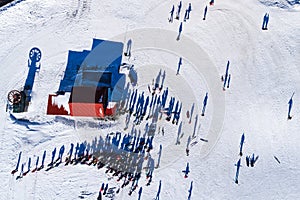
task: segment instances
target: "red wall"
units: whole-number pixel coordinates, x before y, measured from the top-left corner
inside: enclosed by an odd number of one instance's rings
[[[104,111],[103,104],[99,103],[69,103],[70,113],[71,116],[81,116],[94,117],[98,117],[103,118],[105,115]]]
[[[48,98],[47,113],[49,115],[67,115],[69,114],[63,106],[62,104],[60,107],[56,104],[54,103],[52,103],[52,97],[54,96],[58,96],[56,95],[49,95]]]

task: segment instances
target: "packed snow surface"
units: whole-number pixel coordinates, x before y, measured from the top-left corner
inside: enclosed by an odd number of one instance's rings
[[[173,5],[175,6],[174,18],[180,1],[149,0],[145,1],[135,0],[63,0],[24,0],[13,3],[0,8],[1,37],[0,60],[2,73],[0,73],[0,113],[0,154],[1,158],[0,183],[0,199],[96,199],[102,183],[107,183],[114,193],[114,199],[138,199],[138,190],[142,187],[141,200],[155,199],[161,179],[160,199],[188,199],[191,181],[194,181],[190,199],[297,199],[300,195],[300,157],[299,153],[300,87],[300,13],[298,0],[245,0],[241,1],[227,0],[216,0],[211,7],[208,1],[183,0],[180,19],[169,23],[168,18]],[[151,184],[147,186],[146,172],[147,168],[143,168],[137,189],[129,196],[130,184],[116,192],[123,180],[119,182],[109,173],[105,173],[106,169],[82,164],[72,165],[60,165],[48,171],[45,168],[35,173],[29,173],[21,179],[16,180],[22,164],[27,172],[28,161],[31,157],[31,170],[35,167],[37,156],[41,159],[43,152],[47,151],[45,164],[50,163],[52,150],[65,145],[65,158],[71,143],[84,142],[90,143],[101,136],[105,140],[106,134],[118,132],[144,135],[146,125],[151,119],[133,127],[133,115],[128,128],[124,131],[127,112],[114,121],[106,121],[90,118],[54,116],[46,116],[48,95],[56,92],[63,76],[67,61],[68,50],[80,51],[91,48],[93,38],[104,39],[123,42],[125,49],[128,39],[132,39],[132,57],[123,57],[123,62],[134,64],[134,69],[137,74],[137,84],[129,87],[131,91],[138,89],[139,94],[145,92],[146,96],[151,96],[147,88],[161,71],[166,73],[164,88],[169,88],[169,97],[173,96],[183,104],[179,125],[166,121],[164,115],[157,123],[151,156],[143,161],[143,167],[153,158],[156,166],[158,161],[160,144],[162,148],[160,166],[154,170]],[[36,75],[28,112],[17,114],[6,112],[7,95],[12,89],[22,90],[28,71],[27,63],[29,51],[33,46],[42,50],[41,71]],[[225,74],[227,61],[230,61],[229,72],[231,76],[230,88],[222,90],[221,76]],[[253,167],[246,167],[245,156],[254,154],[260,156]],[[294,92],[291,120],[287,120],[288,102]],[[208,91],[208,101],[205,116],[201,116],[203,98]],[[239,183],[235,185],[236,163],[241,158],[241,166],[239,176]],[[245,136],[243,156],[239,156],[240,137],[244,132]],[[189,20],[183,22],[184,13],[190,2],[192,6]],[[261,29],[265,13],[269,14],[268,30]],[[15,169],[20,150],[22,154],[19,171],[12,175],[11,171]],[[192,135],[196,136],[191,140],[189,156],[185,156],[188,139]],[[179,75],[175,75],[180,56],[183,61]],[[180,23],[184,23],[180,40],[176,40]],[[184,179],[184,172],[187,162],[191,170],[188,177]],[[192,119],[188,119],[186,114],[195,104]],[[206,20],[203,20],[204,8],[208,5]],[[181,143],[175,145],[177,138]],[[102,199],[111,199],[106,195]],[[163,126],[165,134],[161,135]],[[179,135],[180,125],[182,129]]]

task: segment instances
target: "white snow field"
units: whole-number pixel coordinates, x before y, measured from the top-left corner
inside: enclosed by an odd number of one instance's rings
[[[209,1],[183,0],[180,18],[169,24],[168,19],[172,6],[175,5],[174,18],[179,1],[98,0],[23,0],[0,8],[0,65],[1,69],[0,78],[0,128],[0,199],[7,200],[97,199],[101,184],[106,182],[113,192],[111,195],[103,195],[102,199],[119,199],[126,200],[139,198],[138,190],[142,187],[141,200],[155,199],[161,179],[160,199],[165,200],[171,199],[180,200],[188,199],[191,182],[193,183],[190,200],[209,199],[299,199],[300,195],[300,105],[300,12],[299,1],[283,0],[216,0],[213,6],[209,6]],[[42,157],[44,150],[48,151],[44,164],[50,163],[52,150],[65,145],[65,159],[71,143],[84,142],[91,143],[96,138],[105,138],[107,134],[118,131],[124,134],[145,134],[145,125],[153,120],[144,120],[138,125],[133,124],[134,116],[131,117],[128,128],[124,130],[127,113],[121,115],[114,121],[105,121],[92,118],[55,116],[46,115],[48,95],[57,91],[66,67],[68,50],[80,51],[91,48],[93,38],[104,39],[123,42],[126,50],[127,39],[132,39],[132,54],[130,58],[124,56],[122,61],[133,65],[138,77],[137,86],[130,86],[130,90],[138,89],[139,94],[144,91],[146,96],[151,96],[147,87],[158,74],[160,70],[166,74],[164,88],[169,88],[168,105],[171,95],[182,103],[182,111],[178,125],[166,121],[164,117],[157,122],[151,157],[143,160],[143,168],[137,189],[129,196],[131,182],[125,188],[120,188],[123,180],[119,181],[103,168],[81,164],[65,166],[63,163],[47,172],[45,168],[16,180],[22,164],[27,172],[28,159],[31,158],[31,169],[34,168],[37,156]],[[18,114],[6,112],[7,95],[12,89],[22,90],[28,71],[27,63],[29,51],[33,46],[42,50],[41,71],[36,74],[31,103],[27,112]],[[160,166],[154,170],[151,184],[147,187],[146,170],[147,163],[151,160],[157,165],[160,144],[162,148]],[[225,74],[228,59],[230,63],[229,72],[231,76],[230,88],[223,91],[220,77]],[[260,156],[253,167],[247,167],[245,156],[254,154]],[[292,120],[287,120],[288,102],[293,93]],[[202,104],[206,92],[208,92],[208,103],[205,116],[201,116]],[[262,30],[263,18],[266,12],[270,15],[268,30]],[[241,157],[241,165],[238,184],[235,183],[236,163]],[[243,132],[245,136],[243,156],[239,156],[239,143]],[[183,21],[184,13],[190,2],[192,6],[189,20]],[[20,150],[22,154],[19,171],[12,175],[11,171],[15,169]],[[191,123],[185,114],[195,104]],[[190,142],[190,156],[185,155],[189,137],[195,136]],[[190,167],[190,174],[185,179],[183,172],[188,162]],[[179,75],[176,75],[178,61],[181,56],[183,61]],[[180,23],[184,23],[180,40],[176,40]],[[202,20],[206,4],[208,8],[206,20]],[[14,117],[28,120],[18,121]],[[175,145],[178,136],[180,144]],[[162,126],[166,132],[162,136]]]

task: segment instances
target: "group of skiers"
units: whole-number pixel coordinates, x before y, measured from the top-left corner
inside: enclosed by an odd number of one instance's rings
[[[251,167],[254,167],[255,162],[258,160],[259,156],[256,156],[256,158],[253,152],[252,156],[246,156],[246,164],[248,168],[250,164]]]
[[[36,157],[36,159],[35,168],[31,171],[31,158],[30,156],[27,163],[28,169],[27,171],[24,171],[24,166],[25,168],[26,163],[22,163],[20,173],[16,178],[17,179],[21,178],[30,172],[34,172],[39,171],[45,167],[46,150],[45,150],[42,157],[42,162],[40,166],[39,165],[39,156]],[[52,153],[52,156],[51,163],[47,165],[53,167],[56,162],[56,164],[55,166],[57,166],[62,162],[62,158],[64,151],[65,148],[64,145],[62,145],[59,152],[58,158],[54,161],[54,158],[56,153],[56,149],[55,147]],[[10,173],[14,175],[19,169],[19,167],[21,159],[22,152],[19,153],[18,161],[16,167],[16,168]],[[48,169],[49,171],[49,168]]]
[[[118,148],[123,150],[136,153],[145,152],[145,151],[148,152],[153,149],[153,136],[148,136],[147,138],[138,136],[134,136],[126,134],[123,137],[121,144],[119,146],[120,140],[116,140],[115,137],[112,140],[112,144]]]
[[[188,20],[190,17],[190,13],[192,10],[191,3],[189,3],[188,7],[185,11],[184,17],[184,21]],[[180,19],[180,15],[182,7],[182,1],[180,1],[177,7],[177,9],[175,19],[179,20]],[[175,6],[173,5],[171,10],[170,13],[169,22],[172,23],[173,21],[174,14],[175,10]]]
[[[190,2],[189,4],[186,10],[185,9],[184,17],[183,21],[186,22],[189,18],[190,20],[190,12],[192,11],[192,7]],[[177,9],[175,19],[179,20],[180,19],[180,15],[182,7],[182,1],[180,1],[177,7]],[[175,10],[175,6],[173,5],[171,10],[170,13],[169,22],[172,23],[173,21],[174,14]],[[178,41],[180,38],[180,36],[183,29],[183,24],[181,21],[179,28],[179,33],[177,39]]]
[[[169,100],[169,105],[168,107],[164,109],[167,116],[166,120],[169,121],[171,120],[172,116],[173,113],[173,118],[172,123],[178,125],[178,123],[179,121],[182,108],[182,103],[179,102],[181,101],[176,101],[176,106],[175,103],[175,97],[171,97],[170,102]],[[175,108],[174,106],[175,104]]]
[[[183,21],[185,22],[190,19],[190,14],[192,10],[192,6],[191,3],[189,3],[187,9],[185,11]],[[180,15],[182,7],[182,2],[181,0],[177,6],[177,9],[175,19],[180,20]],[[169,22],[172,23],[173,23],[174,14],[175,10],[175,6],[173,5],[171,10],[170,13],[170,17],[168,19]],[[177,40],[180,40],[180,36],[183,29],[183,22],[180,22],[178,33]],[[203,21],[204,19],[205,21],[208,9],[208,8],[207,5],[204,9],[204,12]],[[214,4],[214,0],[211,0],[209,4],[211,6],[215,5]]]
[[[246,156],[246,164],[249,168],[249,164],[252,167],[254,167],[254,165],[257,161],[259,157],[260,156],[255,156],[253,152],[252,156]],[[237,163],[236,166],[237,167],[235,179],[235,183],[238,184],[238,180],[239,172],[241,164],[241,158],[240,158]],[[240,146],[240,151],[239,155],[241,156],[243,155],[242,150],[243,152],[243,145],[245,141],[245,137],[244,132],[241,137]]]
[[[228,61],[227,64],[225,74],[225,76],[222,75],[221,78],[222,83],[223,81],[223,90],[225,91],[226,86],[227,84],[227,89],[229,88],[231,79],[231,74],[229,74],[229,69],[230,61]]]
[[[116,134],[107,134],[105,140],[100,138],[97,145],[96,137],[91,144],[85,142],[74,144],[72,143],[66,159],[65,165],[75,163],[87,164],[89,165],[94,164],[99,169],[107,165],[106,173],[114,173],[111,175],[118,177],[118,181],[124,178],[124,182],[121,187],[122,188],[129,184],[132,180],[132,185],[129,194],[130,196],[137,187],[141,175],[142,165],[145,158],[145,151],[148,151],[148,165],[147,163],[148,170],[146,178],[149,179],[147,185],[150,185],[154,168],[154,161],[149,153],[152,148],[153,136],[146,138],[138,136],[133,136],[125,134],[121,141],[121,133],[117,132]],[[56,147],[52,152],[51,162],[48,165],[48,170],[61,163],[65,149],[65,145],[62,145],[59,151],[58,157],[56,160]],[[109,191],[108,184],[104,185],[103,183],[100,190],[98,198],[99,199]],[[18,171],[20,161],[22,152],[20,152],[16,169],[12,172],[13,174]],[[42,167],[44,167],[44,163],[46,156],[46,151],[44,151],[42,163]],[[25,164],[22,164],[22,170],[19,178],[23,177]],[[30,172],[31,158],[29,158],[28,165],[28,170],[26,173]],[[38,163],[39,157],[37,157],[36,170],[38,169]],[[124,168],[120,167],[120,161],[123,162]],[[160,153],[162,149],[162,146],[160,146]],[[116,151],[117,148],[121,151]]]
[[[172,122],[172,123],[177,125],[180,118],[181,111],[182,107],[182,103],[179,103],[181,102],[175,100],[175,97],[171,97],[169,101],[168,107],[166,107],[167,100],[168,96],[168,88],[164,89],[166,90],[163,90],[162,94],[155,94],[150,97],[148,96],[146,97],[143,91],[140,95],[137,90],[133,90],[133,92],[128,100],[129,114],[126,118],[126,125],[125,129],[128,128],[128,124],[130,120],[131,115],[135,116],[135,120],[133,122],[136,124],[140,124],[146,115],[146,120],[147,120],[152,117],[153,117],[157,118],[160,112],[160,116],[159,119],[163,118],[162,117],[163,113],[167,115],[166,118],[167,121],[171,121],[172,118]],[[157,121],[158,119],[153,119]],[[127,110],[126,108],[125,106],[125,110]]]
[[[112,173],[112,176],[114,176],[118,177],[117,181],[119,181],[124,178],[123,182],[120,187],[117,188],[115,192],[114,189],[115,188],[109,188],[108,185],[109,187],[108,183],[102,183],[101,187],[100,188],[97,200],[102,200],[102,195],[104,196],[113,195],[114,193],[118,194],[122,188],[127,187],[125,186],[129,185],[130,181],[132,182],[128,195],[130,195],[135,191],[138,186],[138,182],[141,177],[141,172],[130,173],[126,172],[118,171],[111,168],[108,168],[105,173]],[[141,196],[142,191],[140,188],[139,192],[139,196]]]

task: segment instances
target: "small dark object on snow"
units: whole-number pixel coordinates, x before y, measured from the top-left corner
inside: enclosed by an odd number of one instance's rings
[[[249,156],[246,156],[246,164],[248,168],[249,166]]]
[[[274,155],[275,160],[280,164],[280,163],[279,159],[275,156]]]
[[[208,142],[208,140],[206,139],[200,138],[201,141]]]
[[[97,200],[102,200],[102,193],[100,191],[99,194],[97,198]]]
[[[186,148],[186,155],[189,156],[189,150],[190,149]]]

